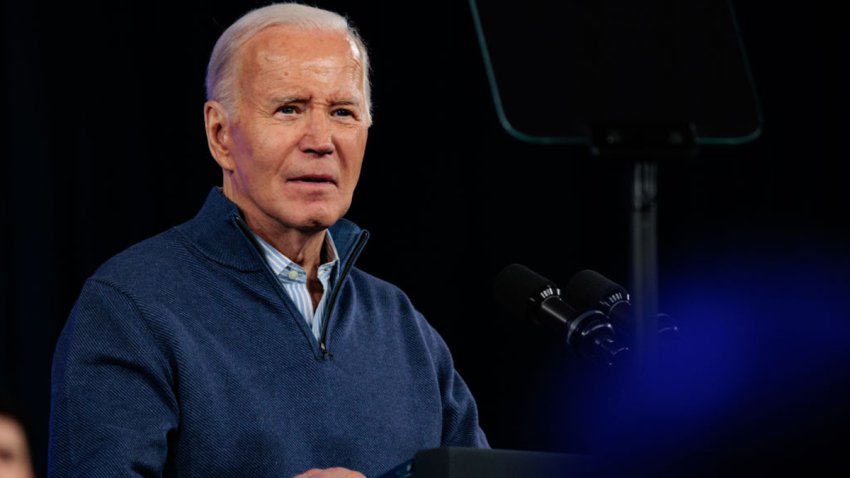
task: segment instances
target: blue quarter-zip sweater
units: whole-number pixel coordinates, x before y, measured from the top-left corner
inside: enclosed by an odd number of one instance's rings
[[[49,476],[288,477],[313,467],[343,466],[375,476],[412,457],[418,449],[442,446],[489,446],[479,425],[475,400],[454,367],[446,344],[399,289],[352,266],[365,242],[368,234],[344,219],[331,229],[341,260],[341,275],[331,291],[325,330],[318,341],[269,270],[251,238],[236,206],[215,188],[196,218],[132,247],[106,262],[85,284],[57,344],[53,367]]]

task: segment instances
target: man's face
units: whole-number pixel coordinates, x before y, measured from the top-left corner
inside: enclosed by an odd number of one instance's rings
[[[307,233],[320,231],[332,225],[348,211],[359,176],[367,139],[368,125],[359,52],[344,34],[304,30],[291,27],[276,26],[265,29],[247,42],[241,50],[236,69],[237,86],[236,107],[230,116],[222,142],[229,151],[225,158],[217,158],[225,171],[225,192],[242,210],[250,226],[261,235],[294,229]]]

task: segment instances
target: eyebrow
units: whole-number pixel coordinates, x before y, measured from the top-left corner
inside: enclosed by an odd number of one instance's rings
[[[275,104],[288,103],[305,103],[309,101],[308,97],[300,95],[290,95],[292,96],[274,97],[270,98],[270,102]]]
[[[306,95],[289,95],[287,96],[277,96],[270,98],[270,104],[274,105],[289,104],[307,104],[313,99]],[[364,102],[346,96],[346,98],[332,99],[329,102],[330,105],[335,107],[342,106],[347,106],[361,108]]]
[[[342,98],[344,99],[332,100],[330,103],[335,106],[360,106],[362,102],[357,101],[353,99],[347,98]]]

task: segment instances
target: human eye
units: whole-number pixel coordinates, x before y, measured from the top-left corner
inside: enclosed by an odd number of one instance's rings
[[[358,110],[356,108],[344,106],[335,108],[331,112],[332,116],[340,119],[349,121],[356,120],[359,118]]]
[[[279,107],[275,112],[280,113],[286,115],[293,115],[298,113],[299,112],[299,108],[297,106],[293,105],[284,105]]]

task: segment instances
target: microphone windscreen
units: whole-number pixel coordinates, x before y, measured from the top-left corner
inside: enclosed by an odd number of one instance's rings
[[[578,309],[583,310],[605,306],[609,298],[613,295],[618,293],[627,296],[627,292],[623,287],[604,276],[592,270],[582,270],[574,275],[568,282],[563,291],[565,300]],[[608,313],[604,309],[603,312]]]
[[[547,287],[558,289],[554,283],[524,266],[519,264],[509,264],[494,278],[494,298],[497,304],[504,308],[508,313],[523,320],[529,317],[528,310],[531,299]]]

